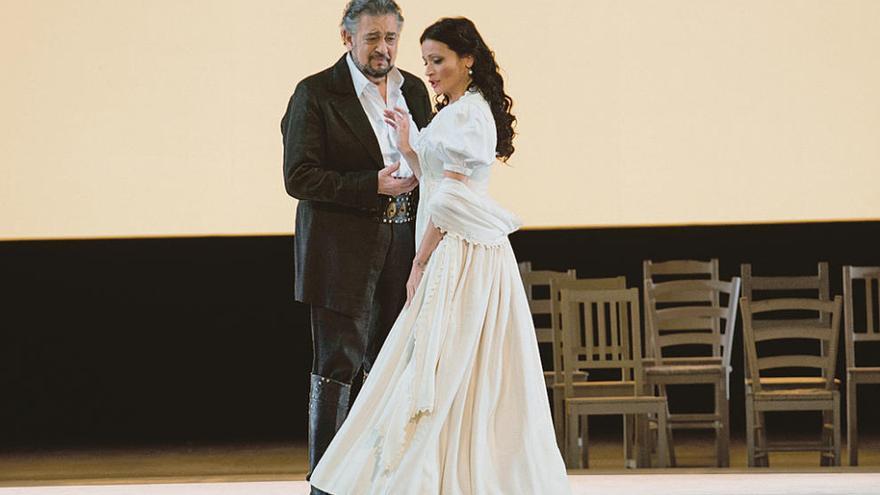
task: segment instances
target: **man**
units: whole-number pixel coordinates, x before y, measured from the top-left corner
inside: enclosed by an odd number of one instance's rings
[[[426,125],[432,113],[425,85],[416,77],[394,67],[403,18],[395,0],[351,0],[345,8],[341,26],[342,40],[349,51],[333,66],[298,83],[281,124],[284,143],[284,171],[286,191],[298,200],[295,233],[295,299],[310,305],[314,356],[310,388],[309,455],[311,472],[347,415],[352,397],[351,384],[361,371],[368,373],[406,298],[405,286],[414,255],[415,188],[418,183],[397,148],[395,132],[384,122],[383,109],[406,108],[419,128]]]

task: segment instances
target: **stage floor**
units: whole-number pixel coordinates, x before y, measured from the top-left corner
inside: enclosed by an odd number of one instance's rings
[[[0,452],[0,495],[306,495],[309,491],[304,478],[308,465],[307,449],[304,444],[187,445],[131,448]],[[679,435],[676,439],[676,451],[680,467],[666,470],[644,469],[622,470],[622,448],[618,441],[594,441],[591,451],[592,469],[569,471],[574,495],[770,495],[783,494],[806,495],[880,495],[880,451],[876,437],[866,439],[858,468],[842,467],[836,468],[820,467],[817,453],[792,453],[771,455],[771,468],[748,469],[745,465],[745,447],[740,439],[734,439],[731,451],[731,469],[712,468],[712,446],[708,438]]]
[[[880,473],[830,473],[703,474],[632,474],[570,475],[573,493],[577,495],[731,495],[737,494],[760,495],[792,494],[803,495],[875,495],[880,493]],[[34,487],[0,488],[0,495],[256,495],[307,495],[309,491],[306,481],[268,481],[264,482],[191,483],[151,484],[85,485]]]

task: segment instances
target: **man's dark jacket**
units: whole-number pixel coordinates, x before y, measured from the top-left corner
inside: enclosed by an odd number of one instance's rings
[[[360,316],[371,300],[376,282],[384,264],[384,252],[391,235],[390,225],[374,220],[379,205],[378,172],[384,165],[379,145],[367,116],[355,92],[345,54],[334,66],[301,81],[296,88],[281,123],[284,147],[284,176],[287,193],[299,200],[296,211],[295,234],[295,296],[298,301],[327,308],[351,316]],[[401,71],[404,77],[402,92],[414,121],[419,128],[425,127],[431,116],[431,104],[424,84],[414,75]],[[393,260],[409,264],[412,260]]]

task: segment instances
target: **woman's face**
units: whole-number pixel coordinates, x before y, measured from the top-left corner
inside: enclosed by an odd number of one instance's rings
[[[443,42],[427,39],[421,45],[423,59],[425,66],[425,74],[435,94],[443,94],[453,101],[465,93],[471,80],[467,70],[473,65],[473,57],[469,55],[460,57]]]

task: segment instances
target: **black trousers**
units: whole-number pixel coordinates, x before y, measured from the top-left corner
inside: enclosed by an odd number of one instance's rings
[[[312,373],[351,385],[362,371],[369,373],[384,342],[406,299],[406,285],[415,253],[413,236],[414,224],[410,222],[405,224],[386,224],[391,232],[390,241],[385,248],[384,264],[378,277],[372,302],[365,314],[347,315],[317,306],[311,306],[311,317],[313,348],[313,360]]]

